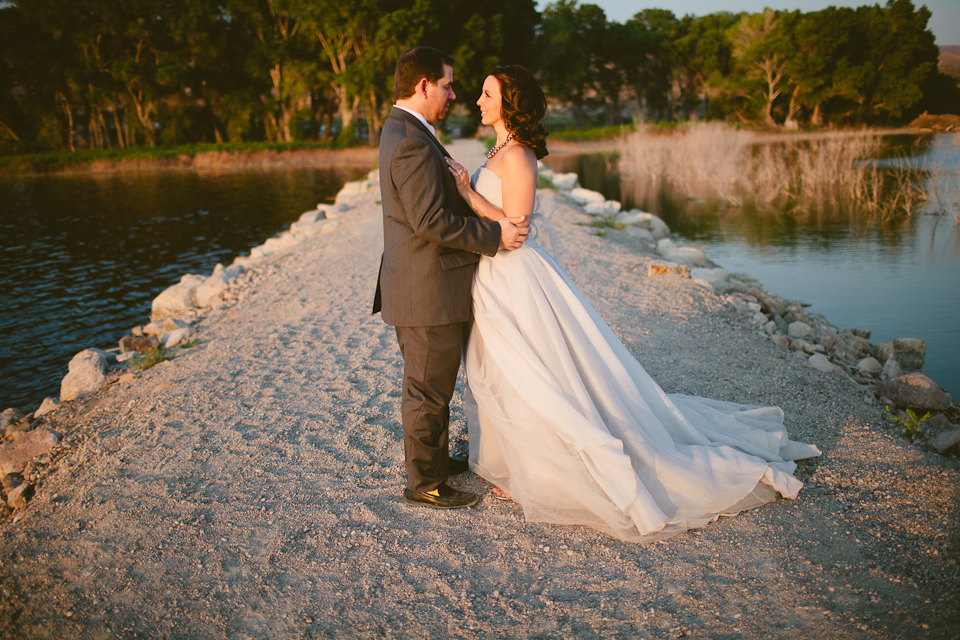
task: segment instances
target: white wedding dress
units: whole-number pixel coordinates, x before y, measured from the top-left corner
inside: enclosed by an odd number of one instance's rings
[[[533,238],[519,249],[480,259],[473,286],[474,325],[465,356],[469,390],[467,406],[471,469],[519,501],[527,521],[587,525],[623,540],[640,541],[659,539],[774,500],[777,494],[795,499],[803,483],[793,476],[795,460],[821,454],[815,446],[790,441],[783,426],[783,411],[776,407],[754,407],[677,394],[666,394],[643,369],[554,260]],[[475,191],[502,209],[500,178],[484,166],[473,177]]]

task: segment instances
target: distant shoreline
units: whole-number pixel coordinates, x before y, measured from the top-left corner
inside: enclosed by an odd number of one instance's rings
[[[294,149],[272,149],[208,150],[154,157],[148,155],[112,158],[95,158],[59,165],[54,161],[32,160],[26,157],[20,166],[0,165],[0,176],[20,176],[94,174],[153,171],[237,170],[266,169],[285,167],[342,167],[346,166],[371,167],[377,164],[378,148],[365,146],[342,149],[308,148]]]

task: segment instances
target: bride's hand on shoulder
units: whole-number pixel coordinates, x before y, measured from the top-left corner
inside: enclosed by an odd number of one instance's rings
[[[469,195],[472,190],[470,183],[470,177],[464,166],[449,157],[446,160],[449,170],[454,177],[458,191],[462,198],[469,201]]]

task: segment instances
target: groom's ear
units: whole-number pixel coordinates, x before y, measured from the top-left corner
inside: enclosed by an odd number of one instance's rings
[[[418,82],[416,86],[416,92],[424,97],[428,96],[427,95],[427,87],[428,81],[426,77],[422,77]]]

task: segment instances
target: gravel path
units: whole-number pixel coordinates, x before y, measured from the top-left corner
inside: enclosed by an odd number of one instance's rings
[[[960,465],[910,444],[886,426],[855,384],[820,373],[765,339],[724,299],[680,277],[643,278],[648,246],[616,230],[598,238],[581,211],[549,191],[569,273],[629,348],[666,390],[784,408],[792,438],[818,444],[825,455],[800,464],[798,474],[807,484],[797,501],[782,500],[659,543],[631,545],[587,529],[525,523],[517,506],[494,500],[482,479],[467,473],[451,483],[483,494],[477,508],[445,512],[404,506],[399,392],[402,366],[393,331],[369,312],[383,237],[377,191],[360,196],[337,228],[260,263],[238,302],[199,323],[199,344],[123,383],[118,382],[46,415],[44,426],[65,436],[50,458],[35,466],[43,479],[29,507],[0,523],[0,638],[525,638],[956,638],[960,633],[957,509]],[[462,451],[467,432],[457,396],[452,439]]]

